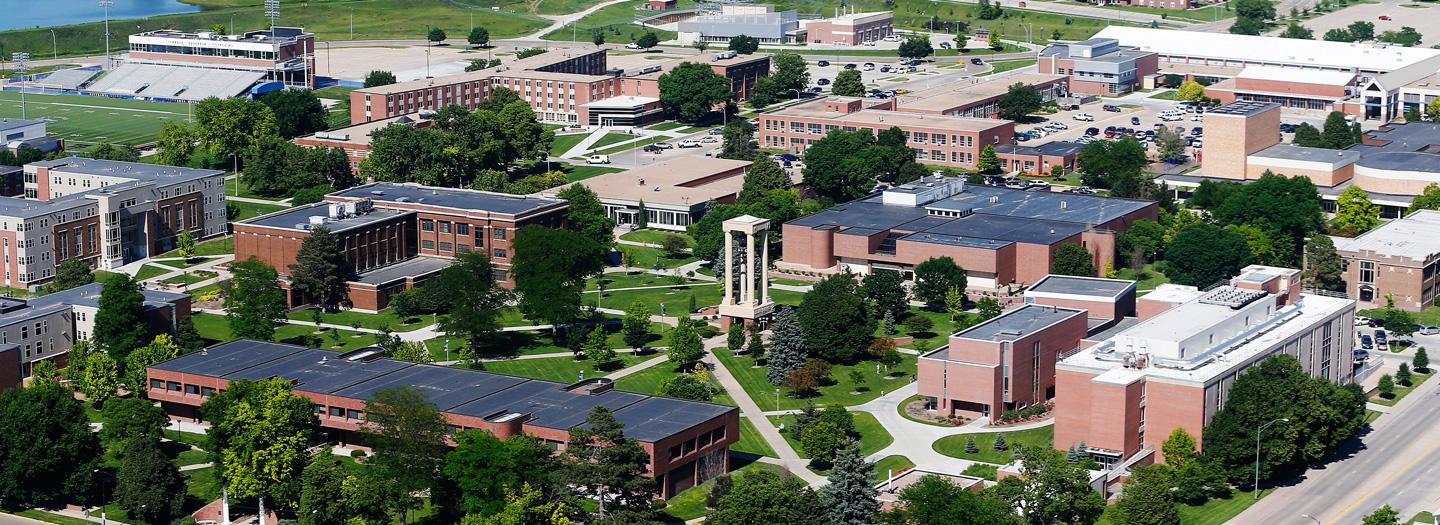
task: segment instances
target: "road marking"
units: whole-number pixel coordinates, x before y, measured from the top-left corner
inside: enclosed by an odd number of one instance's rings
[[[1440,440],[1438,440],[1424,449],[1422,454],[1418,454],[1412,459],[1404,464],[1394,472],[1385,478],[1379,483],[1374,484],[1372,488],[1362,494],[1339,512],[1336,516],[1343,516],[1352,510],[1363,501],[1382,488],[1386,487],[1389,482],[1393,480],[1440,447]],[[1338,518],[1331,518],[1324,523],[1330,525],[1336,523]]]

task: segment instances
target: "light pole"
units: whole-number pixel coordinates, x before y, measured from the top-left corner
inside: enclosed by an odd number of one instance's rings
[[[1321,523],[1319,519],[1311,515],[1307,514],[1301,514],[1301,518],[1302,517],[1312,520],[1316,525],[1320,525]]]
[[[108,15],[108,9],[113,7],[113,0],[100,0],[98,5],[104,9],[105,27],[105,38],[106,54],[105,69],[109,69],[111,65],[110,60],[110,33],[108,25],[109,20]]]
[[[26,104],[25,100],[26,84],[26,75],[28,71],[28,61],[30,57],[29,53],[23,52],[16,52],[12,54],[12,61],[15,62],[14,71],[20,76],[21,82],[21,89],[20,89],[22,105],[22,119],[26,119]]]
[[[272,70],[272,77],[281,81],[283,86],[283,81],[278,73],[279,65],[279,47],[275,42],[275,32],[276,20],[280,13],[280,4],[279,0],[264,0],[263,6],[264,10],[264,16],[270,19],[270,44],[275,46],[276,52],[273,58]],[[237,179],[237,189],[238,187],[238,177]]]
[[[1261,435],[1265,429],[1274,424],[1280,422],[1289,422],[1288,418],[1279,418],[1263,424],[1257,428],[1256,435],[1256,450],[1255,475],[1254,498],[1258,500],[1260,491],[1258,483],[1260,454],[1260,439]]]
[[[52,60],[58,59],[58,46],[55,29],[51,29],[50,31],[52,34]]]
[[[775,403],[777,412],[779,409],[780,411],[779,397],[780,393],[780,389],[776,387],[775,391],[776,397],[776,403]]]

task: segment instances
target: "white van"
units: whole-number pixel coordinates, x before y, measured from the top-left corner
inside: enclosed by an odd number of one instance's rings
[[[611,163],[610,159],[608,155],[593,155],[587,158],[587,164],[609,164]]]

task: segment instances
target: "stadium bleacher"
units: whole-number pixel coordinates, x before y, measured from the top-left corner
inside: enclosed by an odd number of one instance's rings
[[[265,72],[197,68],[150,64],[132,64],[121,65],[91,84],[86,90],[98,93],[153,98],[197,101],[210,97],[228,98],[241,94],[265,76]]]
[[[96,69],[86,69],[77,68],[57,70],[52,72],[42,78],[38,78],[30,81],[29,85],[34,87],[67,90],[76,90],[100,72]]]

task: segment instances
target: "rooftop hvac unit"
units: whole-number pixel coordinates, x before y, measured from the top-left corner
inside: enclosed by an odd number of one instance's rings
[[[319,216],[309,216],[308,219],[308,223],[311,227],[324,226],[330,222],[329,217]]]

